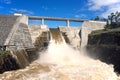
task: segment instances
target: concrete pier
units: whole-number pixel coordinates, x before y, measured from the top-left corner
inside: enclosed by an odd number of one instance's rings
[[[67,20],[66,25],[68,28],[70,25],[69,20]]]
[[[44,18],[42,18],[42,25],[44,25]]]

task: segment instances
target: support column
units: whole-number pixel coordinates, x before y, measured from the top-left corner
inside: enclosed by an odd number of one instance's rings
[[[42,18],[42,25],[44,25],[44,18]]]
[[[68,19],[66,22],[66,26],[69,27],[70,27],[70,24]]]

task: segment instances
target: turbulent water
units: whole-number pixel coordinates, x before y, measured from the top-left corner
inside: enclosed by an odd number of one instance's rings
[[[73,49],[62,41],[60,42],[62,43],[57,42],[55,38],[57,37],[53,33],[54,37],[52,37],[52,40],[51,40],[47,50],[42,52],[40,52],[40,58],[37,60],[31,63],[30,66],[26,67],[25,69],[17,70],[18,71],[5,72],[5,73],[0,75],[0,80],[120,80],[118,76],[114,73],[113,67],[112,65],[108,65],[99,61],[100,60],[94,60],[81,54],[82,53],[78,51]],[[56,34],[59,35],[61,34]],[[52,35],[52,32],[51,33]]]

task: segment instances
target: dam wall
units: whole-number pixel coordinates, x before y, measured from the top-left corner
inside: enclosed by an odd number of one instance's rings
[[[27,24],[28,20],[28,17],[24,15],[19,17],[20,18],[16,23],[14,26],[13,31],[14,29],[13,34],[11,37],[11,39],[9,39],[9,43],[7,44],[11,45],[15,45],[13,49],[22,49],[27,48],[31,48],[35,47],[33,46],[31,37],[28,27],[28,22]],[[13,48],[11,47],[13,46],[9,47],[9,48]]]
[[[74,48],[76,49],[80,49],[80,40],[81,42],[80,34],[81,28],[79,27],[73,27],[59,26],[58,28],[62,35],[63,35],[63,39],[64,38],[66,43],[70,45]],[[42,43],[49,40],[50,36],[49,38],[50,34],[49,36],[49,28],[48,27],[46,28],[42,28],[41,25],[29,25],[29,29],[31,36],[32,40],[32,44],[36,45],[36,43],[41,45],[38,46],[44,45]]]
[[[72,47],[76,49],[80,49],[80,40],[81,42],[80,34],[81,28],[79,27],[64,27],[60,26],[59,29],[63,36],[66,42],[67,43],[72,46]]]
[[[29,25],[29,29],[32,40],[32,44],[34,44],[37,38],[41,36],[42,36],[43,31],[44,32],[48,32],[49,30],[48,26],[46,25]]]
[[[106,22],[98,21],[84,21],[81,27],[66,27],[62,26],[64,27],[60,26],[59,28],[65,39],[66,43],[70,44],[71,45],[73,46],[71,47],[78,48],[80,48],[78,49],[86,47],[88,40],[88,33],[89,35],[92,31],[97,30],[104,29],[104,27],[106,24]]]
[[[24,49],[27,48],[29,48],[33,47],[31,37],[29,32],[27,23],[28,21],[28,17],[24,15],[20,16],[16,16],[4,15],[0,15],[0,73],[2,73],[6,71],[9,71],[18,69],[23,68],[29,65],[29,60],[28,55]]]
[[[17,16],[1,15],[0,16],[0,46],[3,46],[4,45],[9,33],[10,33],[14,25],[18,18]]]
[[[18,49],[29,48],[34,47],[33,45],[35,42],[36,38],[40,36],[42,33],[43,32],[48,32],[49,30],[48,26],[46,25],[42,25],[44,24],[37,26],[33,25],[29,25],[28,27],[28,18],[29,20],[28,16],[24,15],[18,16],[9,16],[5,15],[3,16],[4,15],[0,16],[0,24],[1,32],[0,30],[1,36],[0,41],[0,45],[7,45],[7,49],[11,49],[15,50]],[[58,27],[59,29],[63,35],[63,38],[64,36],[66,42],[71,45],[75,48],[85,47],[87,45],[88,37],[88,33],[89,35],[92,31],[96,30],[103,29],[106,24],[106,22],[96,21],[84,21],[82,27],[74,27],[60,26]]]
[[[24,15],[20,16],[10,16],[4,15],[6,16],[0,16],[0,23],[1,21],[0,28],[1,28],[0,31],[1,32],[0,37],[1,37],[0,40],[1,38],[0,42],[1,46],[6,46],[8,50],[15,50],[27,48],[31,48],[33,47],[30,33],[29,34],[28,23],[28,17]]]
[[[81,29],[81,48],[82,48],[86,47],[88,40],[88,33],[89,35],[92,31],[97,30],[104,29],[104,28],[106,24],[106,22],[98,21],[84,21],[82,26]]]

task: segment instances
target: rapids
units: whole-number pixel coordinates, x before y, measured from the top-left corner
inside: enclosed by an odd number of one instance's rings
[[[55,38],[56,38],[55,36],[51,38],[53,39],[51,40],[47,50],[45,51],[39,52],[40,56],[41,57],[37,60],[33,62],[28,66],[24,69],[20,69],[20,70],[6,72],[2,74],[0,74],[0,80],[120,80],[120,79],[115,73],[112,65],[108,65],[105,63],[101,62],[98,60],[94,60],[84,55],[79,51],[75,50],[71,47],[62,41],[62,43],[58,43]],[[56,33],[52,34],[52,32],[50,33],[53,35]],[[59,35],[61,34],[56,34]]]

